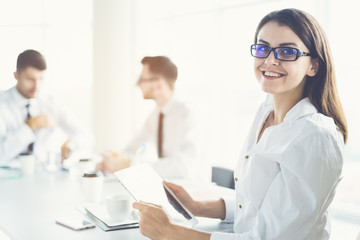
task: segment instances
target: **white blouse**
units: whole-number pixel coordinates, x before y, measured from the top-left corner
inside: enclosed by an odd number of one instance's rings
[[[332,119],[318,112],[308,98],[301,100],[288,112],[281,124],[266,128],[258,144],[257,138],[267,116],[273,109],[273,100],[270,94],[261,106],[257,114],[235,172],[236,200],[224,199],[226,208],[226,221],[234,221],[234,233],[224,233],[216,232],[211,235],[211,240],[244,239],[314,239],[318,240],[329,239],[330,233],[330,223],[328,208],[333,199],[336,187],[340,178],[343,162],[343,152],[344,144],[343,137]]]

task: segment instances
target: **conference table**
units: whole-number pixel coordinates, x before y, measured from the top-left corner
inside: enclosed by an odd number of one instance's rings
[[[89,240],[94,239],[119,239],[123,240],[130,239],[149,239],[140,234],[139,228],[118,230],[105,232],[100,227],[77,231],[67,228],[56,223],[55,220],[60,216],[77,216],[92,221],[89,217],[85,215],[78,210],[78,206],[82,204],[83,200],[80,177],[78,174],[64,171],[49,172],[45,171],[38,171],[32,176],[24,176],[16,179],[4,180],[0,181],[0,236],[8,236],[8,239],[34,239],[38,240],[45,239],[85,239]],[[193,187],[190,192],[195,196],[206,198],[211,197],[216,198],[223,194],[227,195],[231,195],[233,190],[216,186],[213,184],[192,184],[188,182],[188,185]],[[232,224],[224,223],[217,219],[198,218],[199,222],[194,228],[203,231],[213,232],[214,231],[232,231]],[[103,193],[104,198],[110,194],[118,192],[125,191],[121,185],[115,178],[110,176],[105,178],[104,182]]]

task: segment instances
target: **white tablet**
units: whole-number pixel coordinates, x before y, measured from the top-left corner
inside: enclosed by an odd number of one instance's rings
[[[128,168],[118,171],[114,173],[120,182],[124,187],[136,201],[142,201],[152,203],[163,206],[172,219],[176,222],[183,225],[191,226],[195,226],[198,221],[190,211],[180,202],[176,196],[167,186],[163,184],[163,180],[150,165],[146,164],[139,165]]]

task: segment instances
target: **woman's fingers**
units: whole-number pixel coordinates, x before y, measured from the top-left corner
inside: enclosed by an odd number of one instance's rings
[[[144,208],[144,204],[140,202],[134,202],[132,205],[133,208],[139,210],[140,211]]]
[[[158,208],[163,208],[161,206],[153,203],[145,203],[146,205]]]
[[[132,208],[138,209],[140,211],[148,207],[162,208],[161,207],[161,206],[156,204],[145,202],[144,202],[140,200],[139,202],[134,202],[132,206],[134,207]]]
[[[166,186],[171,187],[172,187],[176,188],[178,185],[173,183],[166,180],[163,180],[163,182]]]
[[[169,182],[164,180],[163,183],[172,190],[175,194],[180,191],[183,190],[184,190],[182,186]]]
[[[140,216],[139,226],[140,228],[140,232],[144,235],[152,239],[156,239],[163,238],[166,231],[170,226],[171,228],[170,220],[166,213],[161,206],[151,203],[143,202],[139,201],[133,203],[133,208],[139,210]]]

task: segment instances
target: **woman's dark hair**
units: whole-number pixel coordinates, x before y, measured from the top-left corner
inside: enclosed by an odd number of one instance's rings
[[[348,129],[346,120],[342,106],[337,91],[336,80],[332,56],[327,38],[320,24],[309,14],[297,9],[282,9],[284,10],[275,11],[268,14],[261,20],[257,28],[254,41],[257,43],[257,37],[260,31],[265,24],[271,21],[275,21],[280,25],[288,26],[301,40],[309,50],[312,58],[317,58],[319,62],[319,66],[317,74],[312,77],[307,76],[304,88],[303,96],[308,97],[317,110],[321,113],[332,118],[343,136],[345,144],[348,137]]]

